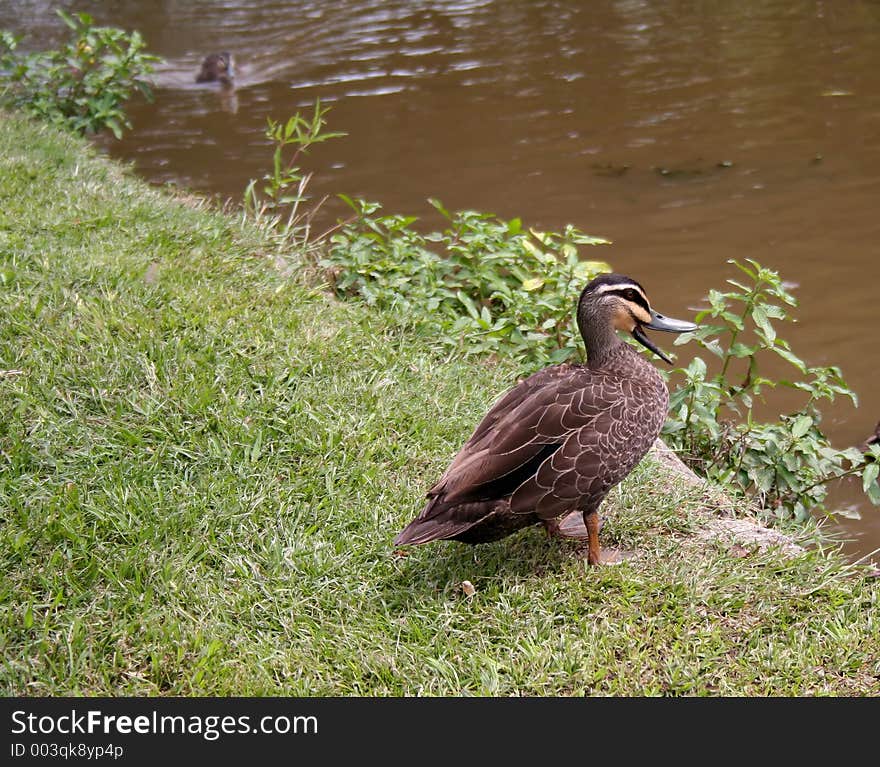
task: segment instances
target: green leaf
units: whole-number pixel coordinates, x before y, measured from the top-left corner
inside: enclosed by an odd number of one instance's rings
[[[452,216],[448,210],[444,207],[440,201],[434,198],[429,198],[428,201],[442,216],[448,220],[452,220]]]
[[[688,366],[686,371],[690,380],[699,381],[704,380],[707,372],[707,367],[705,362],[699,357],[694,357]]]
[[[786,348],[777,345],[772,347],[772,351],[797,368],[801,373],[806,373],[806,366],[804,362]]]
[[[737,342],[732,344],[729,351],[731,355],[736,358],[744,358],[749,357],[755,353],[756,349],[740,342]]]
[[[724,311],[720,313],[721,318],[725,320],[738,330],[742,330],[745,328],[741,317],[729,311]]]
[[[855,447],[850,447],[843,450],[837,451],[843,459],[844,458],[854,465],[859,465],[865,461],[865,456],[859,448]]]
[[[808,415],[800,415],[793,423],[791,431],[793,437],[797,439],[803,437],[810,429],[813,425],[813,419]]]
[[[870,491],[871,487],[876,484],[876,480],[880,474],[880,464],[875,462],[867,465],[862,474],[863,484],[863,489],[866,494]]]
[[[703,347],[707,350],[712,353],[716,356],[723,359],[725,355],[724,350],[717,339],[712,339],[711,341],[703,343]]]
[[[766,493],[770,491],[774,484],[776,477],[776,473],[774,469],[769,467],[763,467],[758,470],[753,477],[753,480],[758,489]]]
[[[767,316],[776,319],[787,319],[787,314],[783,308],[773,304],[763,304],[764,310]]]
[[[728,263],[730,263],[745,273],[754,280],[758,279],[757,278],[757,272],[750,269],[734,259],[728,259]],[[751,259],[747,259],[750,263],[755,264]]]
[[[571,345],[554,350],[549,356],[549,360],[551,364],[558,364],[566,361],[576,353],[577,349]]]
[[[776,338],[776,332],[769,320],[763,305],[759,304],[753,307],[752,314],[752,319],[765,336],[768,342],[772,344]]]
[[[723,293],[715,289],[709,289],[708,298],[711,308],[717,315],[724,311],[727,307],[728,304],[726,294]]]
[[[788,488],[797,490],[801,484],[798,479],[797,475],[784,467],[781,466],[777,468],[777,482],[783,489]]]
[[[472,299],[466,294],[460,290],[456,292],[457,299],[464,305],[469,315],[475,319],[479,319],[479,313]]]
[[[522,240],[521,244],[522,248],[528,252],[528,254],[536,258],[540,257],[542,254],[542,252],[535,244],[528,240]]]
[[[577,255],[577,250],[574,246],[569,243],[565,243],[560,247],[560,252],[563,257],[568,260],[573,260]]]
[[[78,27],[77,22],[61,9],[56,9],[56,13],[71,30],[76,31]],[[80,14],[79,18],[83,21],[86,14]],[[87,17],[87,23],[91,23],[91,17]]]
[[[740,289],[744,293],[734,296],[742,300],[746,300],[752,289],[746,285],[743,284],[733,279],[728,279],[727,282],[731,285]]]
[[[570,232],[567,227],[566,233],[578,244],[595,245],[605,245],[612,244],[612,241],[605,238],[578,233],[571,231]],[[610,266],[607,271],[611,271]]]

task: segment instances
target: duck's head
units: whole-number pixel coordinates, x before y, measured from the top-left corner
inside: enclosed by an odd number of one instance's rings
[[[196,78],[196,82],[219,82],[225,85],[231,85],[234,77],[234,63],[232,55],[228,52],[223,52],[208,55],[202,62],[201,68]]]
[[[586,285],[581,294],[578,306],[578,324],[589,352],[597,351],[590,348],[601,344],[603,338],[610,338],[610,329],[628,332],[639,342],[669,364],[671,360],[653,344],[645,333],[646,329],[677,333],[691,332],[697,329],[697,324],[667,317],[652,309],[644,288],[632,278],[619,274],[602,274]]]

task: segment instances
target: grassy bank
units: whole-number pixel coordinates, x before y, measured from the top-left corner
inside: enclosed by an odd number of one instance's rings
[[[421,497],[497,394],[512,382],[512,367],[445,359],[388,317],[353,304],[341,304],[278,273],[259,234],[218,213],[173,200],[85,151],[81,143],[15,118],[0,117],[0,602],[0,691],[13,694],[341,695],[436,694],[880,694],[878,582],[819,549],[795,557],[697,541],[706,518],[701,491],[658,478],[658,465],[648,461],[609,499],[602,541],[637,552],[622,565],[588,570],[573,546],[549,541],[538,528],[482,548],[438,543],[395,557],[390,540],[418,509]],[[465,579],[477,589],[469,598],[460,587]]]

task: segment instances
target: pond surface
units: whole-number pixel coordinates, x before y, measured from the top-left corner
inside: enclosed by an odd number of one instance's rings
[[[329,129],[349,134],[312,151],[305,167],[315,172],[310,190],[317,196],[340,192],[380,202],[387,212],[413,214],[439,226],[426,198],[437,197],[450,209],[484,210],[540,228],[560,229],[569,223],[615,242],[600,255],[645,285],[658,309],[673,316],[688,317],[708,291],[737,274],[726,260],[752,258],[779,271],[796,288],[798,323],[779,332],[810,365],[839,365],[861,401],[858,410],[841,401],[827,410],[823,427],[837,446],[859,443],[880,419],[877,327],[880,220],[880,3],[863,0],[760,2],[461,0],[444,2],[343,0],[339,2],[57,2],[0,0],[0,26],[27,33],[26,47],[53,45],[63,30],[53,7],[89,11],[99,23],[141,30],[151,50],[167,59],[157,72],[156,103],[130,106],[134,129],[120,142],[101,140],[111,155],[133,163],[153,183],[170,182],[238,201],[248,181],[267,171],[272,153],[263,136],[267,117],[282,120],[320,99],[331,106]],[[862,520],[838,519],[851,556],[863,556],[880,547],[880,510],[871,508],[854,486],[834,489],[834,504],[861,513]],[[216,51],[232,51],[238,68],[234,95],[193,82],[203,56]],[[795,409],[801,402],[788,393],[765,406],[774,413]],[[332,220],[345,209],[334,197],[322,211]],[[680,348],[683,361],[697,349]]]

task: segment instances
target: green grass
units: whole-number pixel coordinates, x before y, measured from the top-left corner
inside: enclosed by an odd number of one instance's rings
[[[880,693],[878,583],[825,547],[791,559],[771,550],[740,557],[721,544],[699,544],[693,534],[705,518],[701,493],[658,480],[659,466],[647,461],[609,498],[602,542],[638,552],[620,566],[588,569],[574,545],[551,541],[537,528],[480,548],[440,542],[395,555],[390,540],[420,508],[421,498],[490,403],[513,381],[513,366],[441,358],[433,345],[388,317],[355,304],[343,304],[275,270],[267,239],[223,214],[152,189],[71,139],[15,117],[0,118],[0,372],[0,692],[7,695],[118,694],[143,695],[541,695],[600,694],[775,695]],[[477,588],[470,598],[460,588],[464,579]]]

